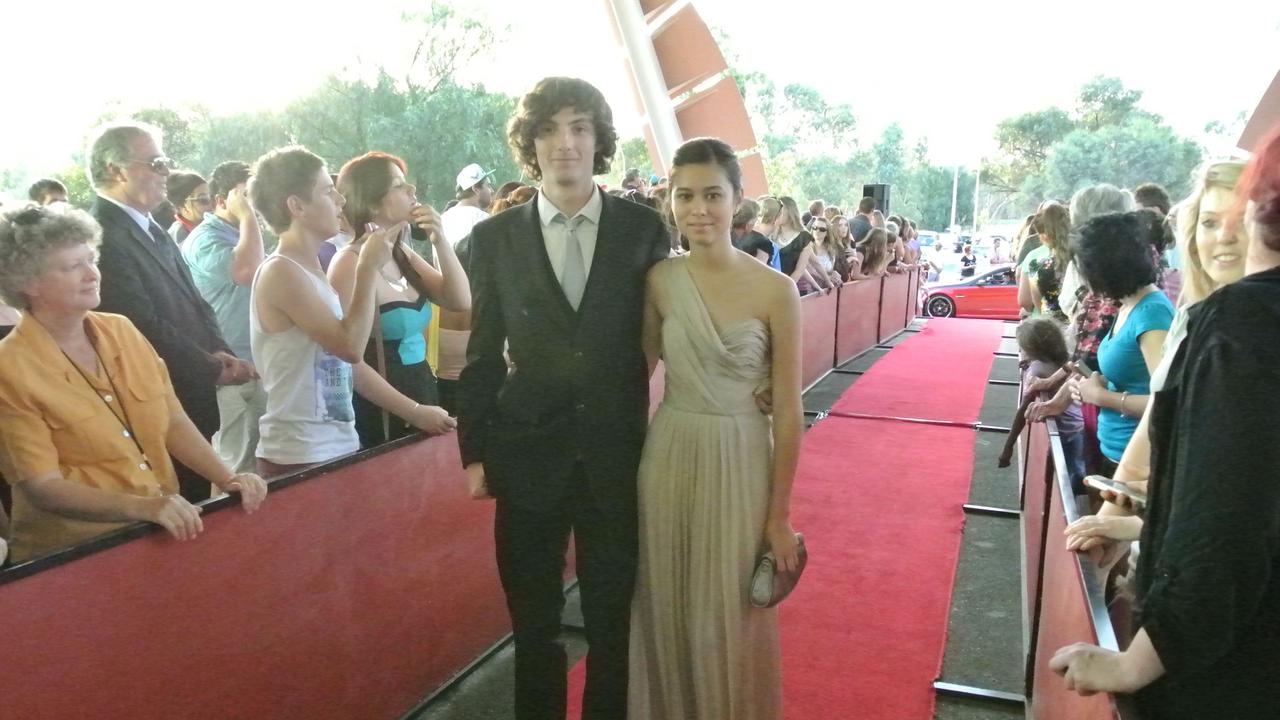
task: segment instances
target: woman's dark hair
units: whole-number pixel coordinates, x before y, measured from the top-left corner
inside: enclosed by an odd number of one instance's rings
[[[722,169],[730,183],[735,194],[742,193],[742,171],[735,153],[730,145],[719,139],[704,137],[687,141],[678,148],[673,158],[671,170],[672,174],[681,166],[714,163]]]
[[[289,197],[311,198],[316,186],[316,176],[324,167],[324,161],[318,156],[301,146],[288,146],[270,151],[258,159],[254,164],[250,188],[250,195],[254,206],[277,234],[286,232],[292,224],[292,215],[287,204]]]
[[[1016,330],[1016,338],[1019,347],[1030,359],[1061,367],[1069,360],[1069,354],[1067,349],[1065,335],[1061,326],[1051,319],[1042,317],[1028,319],[1019,324]]]
[[[166,198],[159,203],[150,213],[153,219],[163,228],[167,230],[177,220],[177,214],[174,205]]]
[[[1175,244],[1175,239],[1170,218],[1156,209],[1144,207],[1135,211],[1143,224],[1143,234],[1148,240],[1156,252],[1161,254],[1168,248]]]
[[[540,181],[542,174],[537,161],[535,141],[539,128],[564,108],[572,108],[591,115],[594,127],[596,147],[592,172],[598,175],[607,172],[617,147],[617,133],[614,127],[611,109],[598,89],[581,79],[564,77],[549,77],[539,81],[535,88],[521,99],[517,112],[508,124],[507,137],[515,159],[528,175]]]
[[[394,179],[391,167],[397,167],[407,176],[407,165],[403,159],[385,152],[373,151],[348,161],[339,171],[337,185],[339,191],[347,200],[342,210],[358,243],[367,234],[366,225],[372,221],[379,206],[390,192]],[[429,297],[425,283],[410,263],[401,243],[395,243],[392,252],[392,257],[401,273],[420,296]]]
[[[174,171],[166,178],[166,197],[176,207],[180,207],[187,202],[193,191],[199,186],[206,183],[205,179],[196,173],[187,171]]]
[[[1157,277],[1155,263],[1152,251],[1152,224],[1139,212],[1113,213],[1095,217],[1080,228],[1074,247],[1075,261],[1082,277],[1091,290],[1107,297],[1118,300],[1133,294],[1145,286],[1154,283]]]

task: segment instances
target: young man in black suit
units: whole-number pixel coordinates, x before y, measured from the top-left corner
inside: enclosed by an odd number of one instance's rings
[[[602,193],[592,177],[607,170],[617,142],[610,109],[598,90],[577,78],[546,78],[524,97],[508,129],[508,141],[527,172],[543,182],[535,200],[475,225],[471,238],[472,328],[467,365],[459,379],[459,443],[474,497],[496,497],[495,534],[498,565],[514,629],[516,661],[516,717],[521,720],[563,719],[566,705],[566,655],[558,640],[563,603],[562,579],[569,533],[573,530],[589,653],[583,703],[583,720],[619,720],[626,717],[629,612],[637,558],[636,476],[648,418],[648,370],[641,339],[646,271],[669,254],[669,233],[654,210]],[[514,367],[509,374],[504,345]]]
[[[172,239],[149,214],[166,197],[166,179],[174,165],[161,151],[159,130],[140,124],[122,124],[101,128],[90,143],[88,172],[99,196],[89,212],[102,227],[99,266],[102,275],[100,311],[125,315],[141,331],[167,365],[176,394],[188,416],[207,440],[219,429],[216,386],[243,383],[256,376],[252,364],[234,357],[220,333],[214,314],[195,287],[188,268]],[[176,462],[182,496],[193,502],[210,498],[210,482]]]

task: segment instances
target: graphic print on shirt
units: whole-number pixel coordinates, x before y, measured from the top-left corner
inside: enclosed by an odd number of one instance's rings
[[[352,368],[350,364],[318,347],[314,364],[314,377],[316,392],[316,415],[320,421],[354,422]]]

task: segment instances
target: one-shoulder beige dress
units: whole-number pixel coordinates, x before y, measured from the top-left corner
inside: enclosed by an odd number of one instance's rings
[[[648,720],[773,720],[782,718],[781,678],[776,609],[756,609],[749,604],[749,583],[763,539],[772,470],[771,420],[758,409],[754,397],[770,380],[770,339],[766,324],[754,318],[717,331],[688,270],[685,258],[672,258],[658,267],[672,300],[661,329],[666,382],[665,395],[648,431],[638,478],[640,549],[630,635],[629,718]]]

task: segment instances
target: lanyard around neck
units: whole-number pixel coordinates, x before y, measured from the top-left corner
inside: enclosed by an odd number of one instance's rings
[[[137,436],[129,417],[123,399],[98,351],[95,344],[90,343],[98,362],[99,366],[106,377],[113,393],[104,397],[97,389],[83,369],[62,350],[64,356],[70,364],[84,380],[94,394],[107,408],[123,428],[123,435],[131,440],[143,460],[138,469],[145,470],[152,470],[150,461]],[[118,413],[113,401],[119,405]]]

